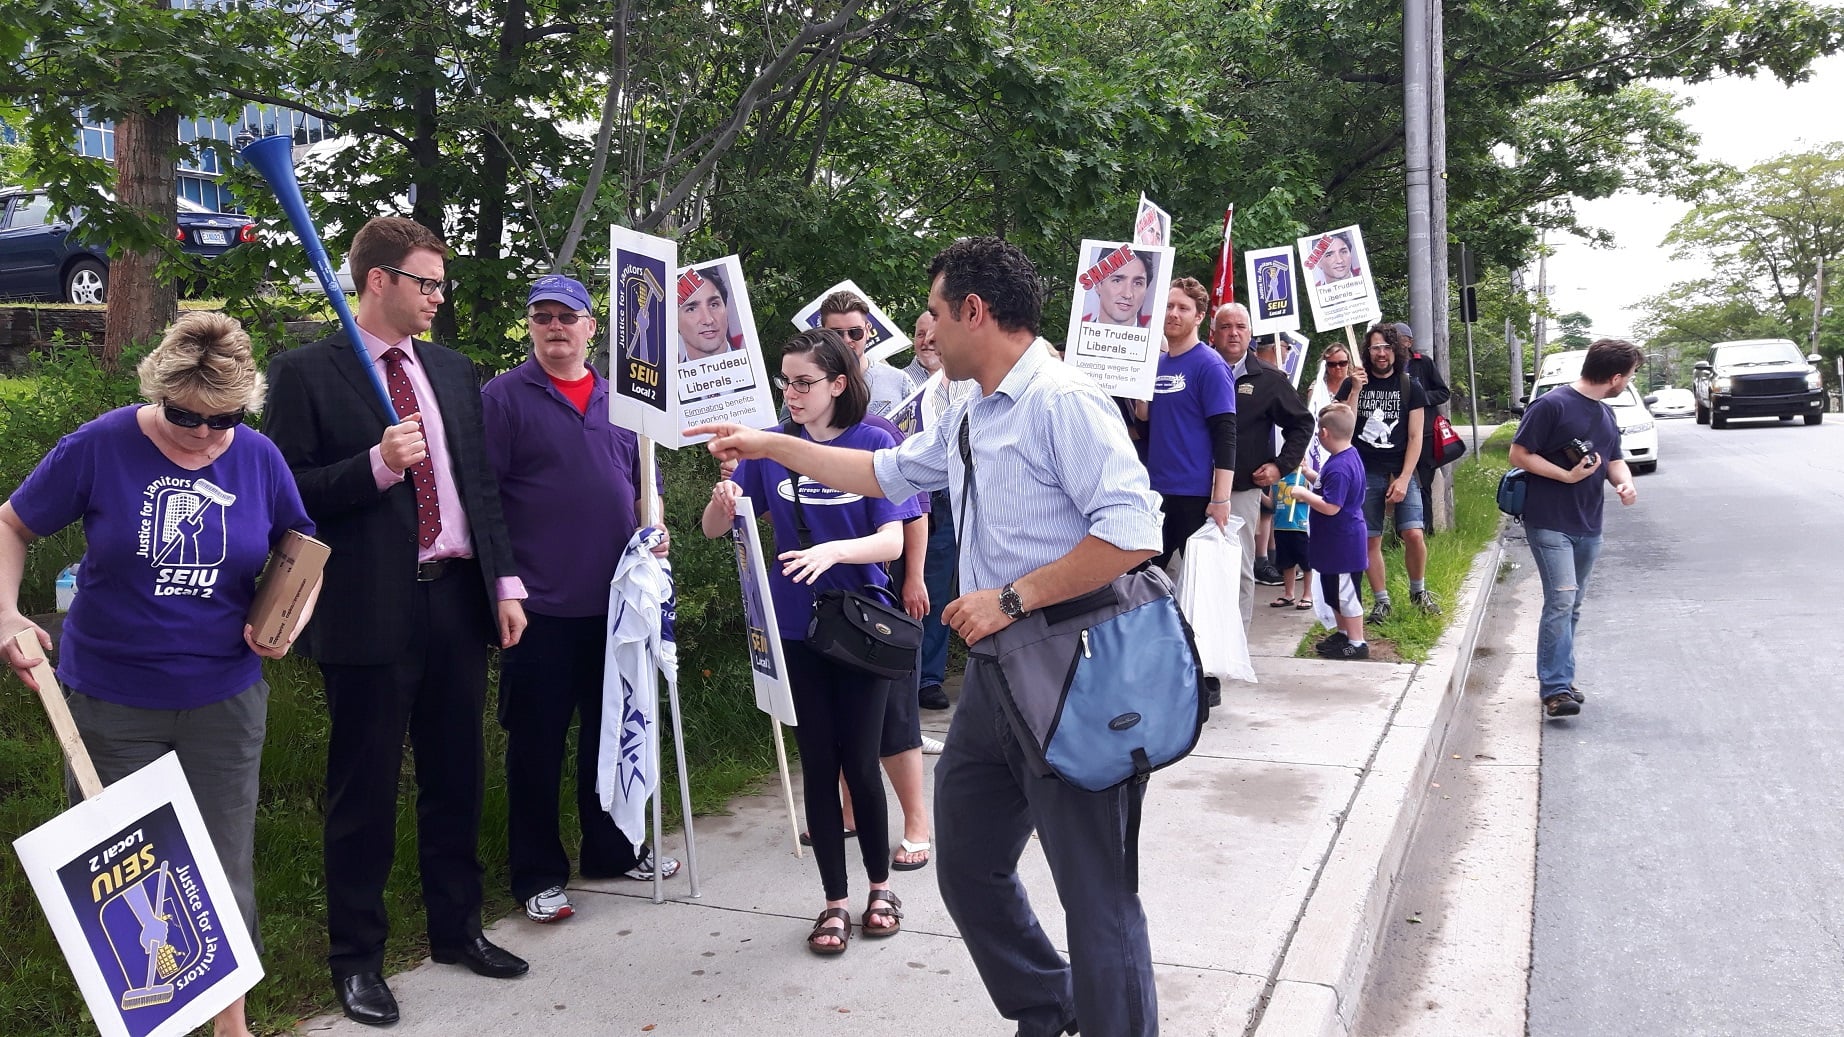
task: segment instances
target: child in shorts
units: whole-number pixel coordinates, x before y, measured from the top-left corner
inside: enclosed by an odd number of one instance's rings
[[[1283,584],[1283,595],[1271,603],[1271,607],[1280,608],[1291,606],[1298,610],[1310,610],[1313,606],[1309,575],[1310,565],[1308,554],[1310,508],[1293,494],[1294,489],[1308,486],[1308,481],[1303,471],[1297,469],[1283,478],[1273,490],[1275,501],[1273,524],[1274,556]],[[1296,576],[1300,585],[1296,596]]]
[[[1321,411],[1317,436],[1329,455],[1320,471],[1319,491],[1299,486],[1292,494],[1311,508],[1309,554],[1312,568],[1319,573],[1321,601],[1335,613],[1337,629],[1314,646],[1318,654],[1329,659],[1359,660],[1370,657],[1365,637],[1361,587],[1368,564],[1368,531],[1363,515],[1366,480],[1363,464],[1351,443],[1357,415],[1348,405],[1334,404]]]

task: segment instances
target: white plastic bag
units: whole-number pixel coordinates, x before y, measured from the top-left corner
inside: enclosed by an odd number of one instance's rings
[[[1187,540],[1181,552],[1182,560],[1175,593],[1181,610],[1192,627],[1205,673],[1222,679],[1256,683],[1239,605],[1241,569],[1240,519],[1232,516],[1226,529],[1209,520]]]

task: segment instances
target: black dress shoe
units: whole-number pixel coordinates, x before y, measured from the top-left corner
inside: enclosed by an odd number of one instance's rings
[[[476,935],[462,945],[431,950],[433,959],[436,963],[462,965],[479,975],[491,978],[511,978],[525,974],[530,967],[526,961],[491,943],[482,935]]]
[[[945,710],[950,708],[951,702],[941,685],[930,684],[919,688],[919,706],[924,709],[935,710]]]
[[[346,1016],[362,1025],[387,1026],[399,1021],[399,1009],[393,995],[380,974],[376,972],[368,972],[335,978],[335,987]]]

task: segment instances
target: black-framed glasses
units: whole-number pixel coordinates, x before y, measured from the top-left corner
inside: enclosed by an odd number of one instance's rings
[[[776,375],[771,379],[776,388],[785,391],[791,391],[803,395],[809,392],[816,386],[826,383],[829,379],[790,378],[780,375]]]
[[[417,283],[420,293],[424,296],[434,295],[437,291],[446,291],[452,283],[441,279],[423,277],[402,269],[387,265],[379,264],[378,268],[394,274],[409,278]]]
[[[554,321],[563,326],[573,326],[583,319],[587,319],[587,315],[574,312],[558,312],[538,311],[529,313],[528,317],[532,323],[541,326],[547,326]]]
[[[834,331],[849,340],[854,342],[863,340],[867,334],[867,329],[861,326],[856,326],[845,328],[827,329]]]
[[[170,403],[163,403],[163,412],[166,421],[181,428],[193,429],[202,425],[214,431],[221,431],[230,429],[242,423],[246,415],[245,409],[241,408],[235,411],[212,415],[205,415],[179,407]]]

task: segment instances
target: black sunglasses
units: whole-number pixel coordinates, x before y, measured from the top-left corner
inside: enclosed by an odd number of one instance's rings
[[[838,329],[827,329],[832,330],[851,341],[857,341],[861,340],[865,337],[867,329],[861,326],[855,326],[850,328]]]
[[[586,315],[573,312],[554,312],[538,311],[527,314],[531,322],[540,326],[546,326],[554,322],[564,326],[573,326],[581,320],[586,319]]]
[[[1328,361],[1325,367],[1332,368],[1342,368],[1350,366],[1349,361]]]
[[[426,278],[392,266],[380,264],[378,268],[396,275],[410,278],[417,283],[420,293],[424,296],[429,296],[434,294],[439,290],[446,292],[451,282],[433,278]]]
[[[165,420],[176,426],[189,429],[196,428],[202,425],[214,431],[223,431],[234,427],[242,423],[247,412],[242,408],[235,411],[208,416],[164,402],[163,409]]]

